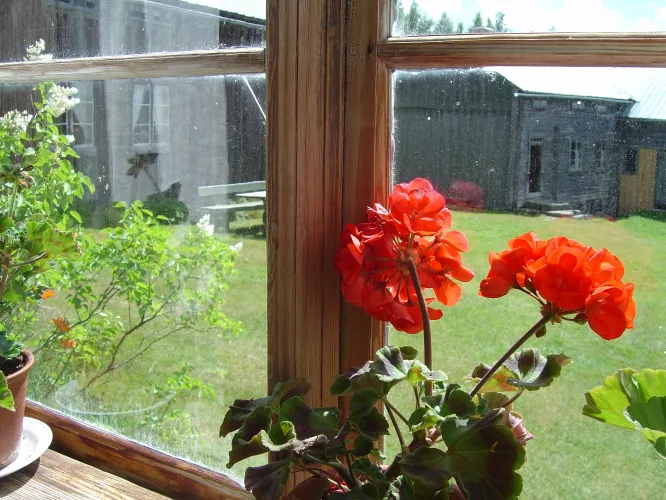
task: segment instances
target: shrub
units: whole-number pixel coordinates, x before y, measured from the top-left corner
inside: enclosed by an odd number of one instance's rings
[[[167,219],[159,219],[162,224],[180,224],[186,221],[189,215],[189,211],[186,205],[182,202],[176,199],[160,198],[153,198],[151,199],[147,199],[144,203],[144,208],[152,212],[155,217],[161,216]]]

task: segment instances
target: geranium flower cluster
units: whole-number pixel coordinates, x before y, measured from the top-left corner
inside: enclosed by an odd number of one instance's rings
[[[549,313],[557,322],[561,319],[571,319],[579,323],[587,322],[592,330],[606,340],[618,338],[628,328],[632,328],[636,310],[633,298],[634,284],[623,282],[624,268],[619,259],[606,249],[596,250],[564,237],[541,240],[530,232],[507,242],[509,249],[489,255],[490,267],[488,275],[481,283],[479,294],[489,298],[497,298],[505,295],[512,289],[518,289],[532,296],[542,304],[542,313]]]
[[[345,226],[335,261],[337,270],[342,276],[342,291],[345,299],[374,317],[391,323],[397,330],[414,334],[424,329],[418,299],[418,293],[410,273],[416,272],[421,289],[433,289],[435,297],[425,298],[427,305],[436,300],[447,306],[453,306],[461,296],[461,289],[454,280],[469,282],[475,274],[462,264],[461,253],[468,251],[467,240],[462,233],[448,230],[451,223],[451,216],[444,199],[426,179],[417,178],[410,182],[397,185],[389,198],[387,209],[378,203],[368,210],[368,222]],[[440,319],[443,311],[427,307],[429,319]]]

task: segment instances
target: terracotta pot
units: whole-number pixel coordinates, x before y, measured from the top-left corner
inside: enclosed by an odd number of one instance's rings
[[[34,364],[34,356],[29,351],[24,350],[23,355],[27,360],[26,364],[19,371],[12,374],[7,377],[8,385],[13,395],[16,410],[13,412],[0,407],[0,469],[5,467],[15,460],[18,455],[19,447],[22,435],[24,413],[28,380],[28,375]]]

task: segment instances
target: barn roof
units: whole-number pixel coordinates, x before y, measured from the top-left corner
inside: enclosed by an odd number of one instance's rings
[[[626,116],[629,118],[651,120],[666,120],[666,78],[656,78],[651,81],[644,94],[636,104],[635,104],[627,111]]]
[[[634,94],[627,90],[623,84],[626,79],[625,68],[589,68],[567,67],[490,67],[485,70],[497,73],[511,82],[523,92],[550,95],[578,97],[594,97],[603,99],[624,100],[635,100]]]
[[[240,14],[240,15],[251,18],[265,20],[266,16],[266,0],[183,0],[189,3],[206,6],[228,12]]]

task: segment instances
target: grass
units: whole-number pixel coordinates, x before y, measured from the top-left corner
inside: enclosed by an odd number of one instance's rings
[[[525,482],[523,498],[662,498],[664,486],[653,478],[663,477],[664,464],[641,435],[607,426],[582,416],[583,394],[619,368],[666,368],[666,338],[662,330],[666,322],[666,267],[661,263],[666,236],[665,222],[639,216],[614,222],[601,219],[577,220],[500,214],[455,212],[453,228],[466,233],[471,247],[464,262],[478,273],[473,282],[463,285],[463,297],[458,305],[445,311],[444,319],[434,323],[434,366],[447,372],[451,381],[460,381],[480,361],[490,363],[538,319],[538,307],[527,298],[515,293],[498,300],[481,299],[477,294],[479,282],[487,270],[487,251],[503,249],[508,239],[533,229],[541,238],[563,234],[595,247],[605,246],[622,258],[627,271],[625,276],[636,283],[637,316],[635,329],[614,342],[605,342],[587,327],[569,324],[552,326],[546,336],[529,344],[546,352],[564,352],[575,360],[550,388],[522,396],[517,407],[535,438],[527,444],[529,462],[520,470]],[[213,384],[217,394],[214,400],[198,399],[187,404],[186,408],[199,432],[193,437],[184,436],[167,444],[148,432],[139,438],[167,451],[223,471],[231,438],[220,440],[217,433],[227,406],[236,398],[260,397],[266,393],[267,354],[266,323],[266,245],[252,221],[243,221],[228,238],[229,243],[244,242],[224,306],[228,316],[243,322],[245,334],[230,339],[211,332],[207,338],[182,336],[170,339],[113,380],[114,397],[140,388],[152,374],[170,372],[186,361],[195,365],[194,375]],[[422,336],[391,332],[390,342],[400,345],[409,344],[421,349]],[[405,412],[410,408],[410,394],[400,393],[393,402]],[[241,463],[230,472],[239,478],[246,466],[262,462],[263,457]],[[388,439],[387,454],[396,452],[396,442]]]

